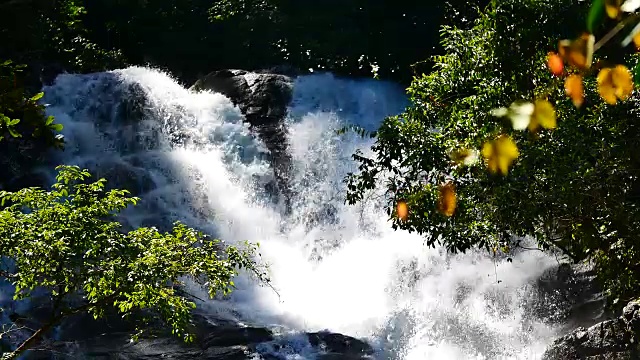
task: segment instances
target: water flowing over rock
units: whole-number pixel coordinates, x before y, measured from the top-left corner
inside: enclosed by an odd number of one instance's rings
[[[601,322],[588,328],[580,327],[569,334],[558,339],[549,347],[544,356],[543,360],[575,360],[579,359],[598,360],[634,360],[640,358],[640,301],[633,301],[626,305],[620,317]]]
[[[288,180],[291,164],[291,157],[287,151],[288,146],[287,131],[284,121],[287,114],[288,107],[292,99],[292,85],[293,81],[289,76],[267,73],[252,73],[241,70],[221,70],[210,73],[196,82],[190,89],[195,91],[208,90],[221,93],[228,97],[233,103],[239,107],[253,131],[257,133],[266,145],[269,152],[279,190],[282,194],[289,210],[290,190]]]
[[[358,169],[351,156],[358,148],[371,157],[373,140],[350,133],[337,136],[336,131],[349,124],[374,130],[386,116],[399,113],[408,103],[400,85],[369,79],[343,79],[319,73],[291,78],[231,71],[210,75],[207,91],[187,90],[161,71],[137,67],[83,75],[63,74],[44,90],[47,112],[63,124],[68,149],[53,156],[52,162],[78,165],[107,180],[110,187],[126,187],[142,200],[120,216],[129,227],[156,226],[161,229],[177,220],[231,243],[259,242],[263,261],[270,264],[269,274],[274,288],[262,287],[244,274],[235,279],[236,289],[228,298],[197,300],[197,342],[189,347],[161,332],[134,345],[127,342],[131,327],[114,323],[116,315],[103,322],[76,318],[64,324],[47,338],[58,349],[54,353],[33,352],[51,357],[73,352],[77,358],[129,359],[188,358],[276,360],[295,359],[396,359],[401,360],[540,359],[549,343],[575,326],[588,326],[601,317],[598,290],[589,288],[592,273],[559,267],[555,258],[539,251],[524,251],[513,255],[511,262],[474,251],[464,254],[448,254],[444,248],[425,248],[423,236],[392,229],[382,205],[388,200],[382,192],[371,193],[365,202],[356,206],[344,205],[345,175]],[[275,181],[270,147],[282,150],[286,184],[290,190],[290,213],[273,202],[264,187]],[[250,127],[271,126],[277,137],[256,137]],[[201,299],[208,296],[187,280],[186,291]],[[11,301],[5,287],[0,294],[0,307]],[[30,308],[24,304],[13,318],[29,315]],[[251,99],[247,89],[264,94]],[[572,325],[572,319],[581,314],[587,315]],[[13,321],[5,311],[3,321]]]

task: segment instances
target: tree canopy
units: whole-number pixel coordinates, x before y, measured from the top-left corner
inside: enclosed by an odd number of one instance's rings
[[[114,308],[127,317],[137,310],[149,310],[158,315],[176,335],[187,341],[193,340],[189,332],[190,312],[196,305],[177,291],[184,277],[190,277],[206,287],[211,297],[228,294],[234,287],[233,279],[241,269],[245,269],[262,281],[267,281],[265,270],[254,262],[256,246],[249,244],[242,249],[224,244],[180,223],[176,223],[172,232],[163,234],[152,228],[140,228],[125,232],[115,217],[120,211],[137,202],[137,198],[127,196],[127,190],[105,190],[105,178],[89,183],[85,181],[91,174],[75,166],[59,166],[57,180],[50,191],[37,188],[26,188],[16,192],[0,191],[0,200],[5,208],[0,211],[0,256],[4,259],[0,265],[0,276],[11,282],[15,288],[14,300],[28,299],[36,291],[45,291],[50,298],[53,313],[32,336],[14,350],[10,355],[15,356],[32,346],[48,331],[70,315],[83,312],[92,314],[95,318],[102,316],[106,309]]]
[[[533,235],[543,249],[556,248],[574,261],[593,260],[613,300],[625,300],[638,295],[640,260],[637,237],[640,214],[638,207],[640,165],[635,143],[638,133],[638,96],[628,97],[609,86],[616,62],[603,54],[593,54],[593,71],[601,71],[598,77],[585,77],[581,97],[571,97],[572,79],[563,85],[561,78],[549,71],[549,54],[563,37],[578,38],[571,46],[576,49],[586,20],[593,21],[589,6],[580,1],[507,0],[492,2],[468,28],[445,26],[441,32],[445,55],[435,57],[434,71],[415,78],[408,90],[412,104],[403,114],[387,118],[377,132],[373,159],[354,154],[361,170],[347,177],[349,203],[359,202],[382,179],[389,199],[386,208],[392,219],[394,227],[425,235],[427,245],[442,244],[455,253],[478,247],[507,255],[517,247],[521,238]],[[638,56],[633,54],[626,59],[636,73]],[[609,92],[622,95],[614,107]],[[526,113],[525,123],[517,124],[518,112]],[[581,73],[571,69],[566,79]],[[620,70],[623,78],[628,70]]]

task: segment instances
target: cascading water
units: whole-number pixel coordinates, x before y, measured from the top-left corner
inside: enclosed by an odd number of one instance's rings
[[[325,74],[297,77],[288,122],[291,157],[292,212],[286,215],[269,198],[264,185],[273,181],[264,146],[250,134],[239,110],[223,95],[186,90],[164,73],[151,69],[134,67],[128,69],[89,75],[61,75],[44,93],[49,112],[63,125],[68,147],[55,162],[83,166],[117,186],[126,186],[143,200],[123,217],[130,226],[166,225],[177,219],[230,242],[248,241],[261,243],[262,259],[270,265],[270,275],[277,293],[243,278],[237,282],[238,289],[228,301],[209,301],[201,305],[210,313],[277,330],[292,342],[287,350],[279,350],[284,358],[314,358],[308,347],[295,345],[295,332],[328,330],[368,340],[377,350],[377,359],[539,359],[556,330],[532,310],[532,282],[555,261],[539,253],[522,253],[510,263],[495,261],[483,254],[447,255],[441,248],[428,249],[418,235],[392,230],[377,195],[358,206],[343,205],[345,173],[357,169],[349,156],[359,147],[366,153],[372,142],[352,134],[336,135],[335,130],[348,123],[374,129],[386,115],[401,112],[407,102],[400,87],[376,80],[344,80]]]

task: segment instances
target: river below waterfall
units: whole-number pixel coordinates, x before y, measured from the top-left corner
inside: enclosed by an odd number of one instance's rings
[[[376,80],[341,79],[325,73],[296,77],[287,122],[292,168],[289,175],[292,191],[291,212],[284,212],[281,203],[267,189],[274,180],[264,145],[251,134],[239,110],[222,94],[189,91],[160,70],[135,67],[103,73],[83,75],[61,74],[53,85],[44,89],[47,112],[63,124],[67,147],[53,162],[84,166],[113,186],[127,187],[143,200],[122,216],[128,226],[167,226],[177,219],[232,243],[246,241],[259,242],[263,261],[268,262],[275,291],[242,276],[237,282],[238,290],[226,301],[206,301],[198,305],[206,312],[246,324],[269,328],[291,341],[278,351],[287,359],[313,359],[315,350],[297,343],[296,334],[307,331],[329,330],[369,341],[376,351],[376,358],[411,360],[438,359],[539,359],[560,328],[547,317],[558,304],[550,298],[536,296],[534,282],[557,261],[536,251],[519,253],[511,262],[496,260],[483,253],[449,255],[441,248],[427,248],[420,236],[391,229],[380,194],[372,194],[363,205],[345,206],[343,178],[348,172],[358,170],[350,155],[358,148],[368,155],[372,141],[353,134],[336,135],[336,130],[347,124],[359,125],[373,131],[385,116],[400,113],[408,103],[401,86]]]

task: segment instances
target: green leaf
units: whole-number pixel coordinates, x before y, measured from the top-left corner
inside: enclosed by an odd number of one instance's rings
[[[594,0],[589,10],[587,20],[587,24],[586,24],[588,32],[593,34],[597,26],[601,24],[604,18],[605,12],[605,5],[604,0]]]
[[[14,119],[10,120],[7,124],[9,126],[13,126],[19,123],[20,123],[20,119]]]
[[[53,116],[48,116],[45,122],[45,126],[46,124],[47,126],[51,124],[52,124],[55,119]]]
[[[16,132],[14,128],[9,127],[8,130],[11,135],[12,136],[16,138],[22,137],[22,135],[20,133]]]
[[[63,130],[63,125],[61,124],[50,124],[49,127],[51,130],[59,132]]]
[[[39,92],[41,93],[38,93],[30,98],[30,100],[34,101],[38,101],[39,100],[44,96],[44,92]]]

